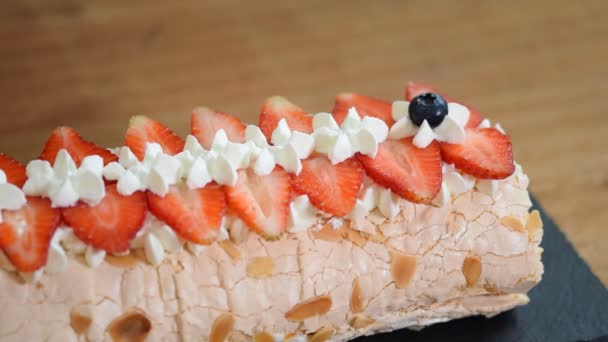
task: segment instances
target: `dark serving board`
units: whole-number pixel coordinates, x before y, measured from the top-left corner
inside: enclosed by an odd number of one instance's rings
[[[407,329],[356,339],[355,342],[420,341],[516,341],[520,342],[535,341],[604,341],[608,339],[608,291],[576,252],[573,247],[556,225],[544,212],[537,201],[533,198],[534,206],[540,211],[544,224],[544,236],[541,245],[544,249],[542,258],[546,269],[541,283],[529,293],[531,301],[528,305],[507,312],[490,319],[482,317],[471,317],[434,325],[419,331],[413,331]]]

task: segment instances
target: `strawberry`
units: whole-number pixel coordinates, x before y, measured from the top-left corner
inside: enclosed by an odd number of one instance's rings
[[[143,160],[146,148],[146,143],[158,143],[162,148],[165,154],[174,155],[182,151],[185,143],[183,139],[161,123],[145,116],[138,115],[131,118],[129,123],[129,127],[126,133],[125,140],[125,145],[128,146],[138,159]]]
[[[238,182],[233,186],[225,186],[228,204],[235,212],[248,226],[252,230],[268,239],[274,239],[287,229],[288,219],[289,204],[291,197],[291,188],[289,174],[280,167],[276,167],[269,175],[263,176],[258,176],[250,169],[238,171]]]
[[[303,161],[302,164],[302,172],[298,175],[291,175],[292,185],[296,192],[306,194],[309,198],[310,202],[318,209],[339,217],[347,215],[354,207],[364,176],[364,172],[359,162],[354,158],[347,159],[343,162],[333,166],[326,156],[316,156]]]
[[[37,197],[28,197],[25,206],[18,210],[3,210],[2,214],[4,223],[0,223],[0,247],[16,269],[22,272],[31,272],[35,271],[46,264],[50,241],[60,221],[60,212],[52,208],[49,200]],[[23,229],[21,233],[17,230]]]
[[[118,159],[116,156],[106,149],[98,146],[93,143],[83,139],[76,131],[76,130],[70,127],[63,126],[55,129],[47,141],[39,159],[45,160],[52,164],[54,164],[57,153],[62,149],[66,149],[78,167],[82,160],[87,156],[94,155],[98,155],[103,158],[104,164],[107,164]]]
[[[269,141],[270,141],[273,132],[282,118],[286,119],[288,125],[291,130],[300,131],[306,133],[312,133],[313,129],[312,124],[312,116],[283,97],[279,96],[274,96],[265,100],[259,119],[259,127]]]
[[[221,186],[214,183],[211,183],[200,189],[191,190],[180,185],[176,186],[171,186],[169,191],[163,198],[149,191],[147,195],[150,211],[157,217],[168,225],[181,237],[186,240],[199,244],[209,244],[214,241],[219,231],[226,204],[224,191]]]
[[[0,170],[2,170],[6,176],[7,182],[21,188],[23,186],[27,179],[25,166],[18,161],[4,154],[0,153]]]
[[[245,132],[246,126],[241,120],[226,113],[212,110],[207,108],[200,107],[193,110],[191,117],[191,132],[198,140],[201,145],[206,149],[210,149],[216,132],[220,129],[224,129],[229,140],[233,142],[241,143],[245,142]]]
[[[338,124],[341,124],[351,107],[355,107],[358,113],[361,117],[370,116],[378,118],[384,121],[390,127],[394,122],[392,115],[392,107],[391,103],[382,100],[367,96],[350,93],[342,93],[337,96],[334,107],[332,111],[334,118]]]
[[[388,140],[379,145],[379,149],[375,159],[364,155],[357,155],[369,177],[377,183],[391,190],[407,200],[418,203],[430,203],[440,190],[442,181],[441,155],[438,142],[434,141],[428,147],[421,149],[413,145],[413,137],[399,140]]]
[[[146,196],[144,192],[136,192],[129,196],[124,196],[117,192],[116,184],[107,184],[105,188],[106,195],[97,205],[93,206],[80,202],[75,206],[62,209],[62,218],[71,227],[78,238],[87,244],[111,253],[118,253],[126,251],[130,248],[130,243],[142,226],[146,215]]]
[[[447,163],[452,163],[460,170],[477,178],[486,179],[502,179],[512,175],[515,169],[512,153],[512,147],[509,138],[494,128],[470,128],[466,130],[466,136],[465,141],[461,144],[454,144],[440,143],[443,160]]]
[[[428,85],[422,83],[414,82],[409,82],[406,87],[405,97],[407,101],[411,101],[415,97],[421,94],[430,92],[439,94],[448,102],[458,102],[442,94],[437,90]],[[483,118],[472,106],[464,105],[469,109],[470,113],[469,119],[466,126],[467,128],[471,128],[478,127],[482,120],[483,122]]]

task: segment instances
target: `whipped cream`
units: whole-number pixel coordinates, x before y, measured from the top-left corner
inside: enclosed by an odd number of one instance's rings
[[[183,242],[171,228],[163,222],[158,219],[151,213],[147,213],[144,223],[142,227],[131,242],[131,248],[134,249],[143,248],[145,257],[148,262],[154,265],[159,265],[165,259],[165,251],[169,253],[176,253],[182,251]]]
[[[2,210],[18,210],[26,204],[26,198],[24,192],[18,187],[14,185],[7,182],[7,178],[5,173],[0,168],[0,223],[4,222],[3,221],[2,214]]]
[[[307,195],[301,195],[296,197],[290,202],[289,209],[289,222],[287,231],[291,233],[297,233],[305,231],[317,222],[317,214],[320,212],[312,206]]]
[[[442,207],[446,205],[450,201],[452,197],[455,197],[465,192],[472,190],[476,185],[476,179],[470,175],[462,174],[451,164],[442,163],[442,181],[441,190],[433,200],[432,204]]]
[[[487,119],[483,119],[479,126],[481,128],[491,128],[492,126],[492,125],[490,120],[486,118]],[[495,130],[496,129],[503,134],[507,134],[499,123],[496,123],[494,126]]]
[[[413,144],[420,148],[424,148],[431,144],[433,140],[455,144],[462,143],[465,138],[465,126],[469,118],[470,114],[469,110],[464,106],[460,104],[452,102],[448,103],[448,113],[444,118],[440,125],[432,129],[426,119],[419,127],[411,121],[408,110],[409,102],[405,101],[395,101],[392,105],[392,116],[395,122],[390,129],[389,139],[399,139],[414,136]]]

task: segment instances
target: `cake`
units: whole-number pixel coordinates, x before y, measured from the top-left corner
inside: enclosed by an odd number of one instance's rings
[[[1,341],[345,341],[364,335],[405,328],[419,329],[433,324],[472,315],[492,316],[528,302],[527,292],[540,281],[543,271],[541,256],[542,223],[538,211],[531,211],[527,174],[513,159],[510,139],[498,124],[494,126],[473,109],[421,83],[408,83],[404,100],[389,102],[353,93],[340,94],[331,113],[310,114],[280,96],[265,100],[257,125],[248,125],[227,113],[200,107],[192,110],[190,135],[184,140],[158,121],[140,115],[131,119],[123,147],[106,149],[84,139],[72,127],[55,128],[39,157],[26,165],[0,154],[0,304],[5,309],[0,318]]]

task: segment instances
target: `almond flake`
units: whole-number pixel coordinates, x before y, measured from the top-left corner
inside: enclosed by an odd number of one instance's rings
[[[346,234],[346,238],[354,244],[360,247],[361,247],[365,244],[366,240],[359,231],[352,229],[348,229]]]
[[[114,341],[126,342],[135,341],[144,341],[152,328],[150,320],[141,312],[130,312],[118,317],[110,323],[107,329],[108,332]]]
[[[249,277],[258,279],[265,278],[271,275],[273,271],[274,265],[273,259],[270,257],[256,257],[251,260],[247,266],[247,273]]]
[[[81,335],[85,333],[88,329],[92,321],[90,317],[81,313],[76,310],[72,310],[70,313],[70,324],[76,335]]]
[[[257,333],[254,337],[254,342],[273,342],[275,341],[273,335],[269,334],[271,333],[264,332],[260,332],[262,333]]]
[[[238,248],[232,241],[228,240],[224,240],[219,242],[218,241],[219,246],[230,256],[233,261],[237,261],[241,259],[241,254]]]
[[[360,329],[365,328],[374,323],[376,321],[375,320],[363,314],[356,314],[358,315],[354,315],[349,324],[355,329]]]
[[[365,308],[365,300],[360,286],[359,277],[356,277],[353,281],[351,297],[350,302],[350,307],[352,312],[357,313],[362,312]]]
[[[538,210],[533,210],[529,215],[527,219],[526,226],[529,236],[530,239],[533,239],[536,234],[537,231],[543,228],[543,223],[540,214]]]
[[[416,270],[416,265],[417,257],[414,255],[408,255],[401,252],[395,250],[391,250],[390,254],[391,264],[391,272],[392,276],[397,288],[406,288],[409,284],[413,278]]]
[[[476,285],[480,277],[482,270],[482,265],[480,257],[476,256],[467,256],[463,262],[462,271],[466,279],[467,286],[471,287]]]
[[[334,334],[335,330],[333,327],[325,326],[324,326],[308,338],[308,342],[324,342],[330,340],[331,338]]]
[[[318,230],[311,230],[310,232],[313,238],[322,240],[330,242],[338,242],[343,240],[342,229],[333,229],[330,224],[325,224],[322,229]]]
[[[227,337],[233,329],[234,323],[234,319],[231,313],[225,313],[217,317],[212,326],[209,338],[209,342],[221,342],[225,341]]]
[[[513,216],[506,216],[501,219],[501,224],[506,227],[512,230],[512,231],[521,232],[525,232],[525,227],[521,219],[517,217]]]
[[[322,315],[328,312],[331,308],[332,304],[332,298],[328,295],[321,296],[317,296],[304,301],[297,304],[288,311],[285,315],[286,319],[292,322],[296,322],[303,321],[307,319],[318,315]]]
[[[127,255],[121,256],[110,255],[106,255],[105,260],[105,261],[111,265],[116,267],[127,268],[131,268],[137,264],[137,263],[143,261],[139,258],[138,258],[136,254],[132,253]]]

